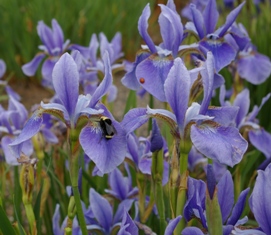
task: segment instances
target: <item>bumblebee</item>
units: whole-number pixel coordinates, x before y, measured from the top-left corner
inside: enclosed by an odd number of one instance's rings
[[[104,136],[106,140],[108,140],[112,139],[115,134],[116,134],[116,130],[114,126],[112,124],[112,120],[109,118],[105,116],[101,116],[99,123],[103,133],[103,137]]]

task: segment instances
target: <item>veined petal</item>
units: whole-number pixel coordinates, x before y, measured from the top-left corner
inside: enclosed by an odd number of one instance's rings
[[[190,4],[191,14],[192,12],[192,17],[194,24],[195,27],[200,39],[205,38],[203,37],[207,34],[206,33],[204,26],[204,20],[201,12],[197,9],[195,4]]]
[[[165,94],[166,98],[172,109],[176,117],[179,128],[183,131],[184,127],[184,124],[185,114],[188,107],[189,96],[190,92],[190,76],[188,71],[180,58],[178,58],[174,60],[174,64],[171,69],[165,82],[164,88],[165,90]]]
[[[177,225],[181,219],[183,217],[180,215],[175,218],[169,221],[168,226],[167,226],[164,234],[167,235],[172,235]]]
[[[31,61],[26,64],[23,65],[22,68],[23,73],[28,76],[33,76],[36,72],[38,68],[39,65],[45,56],[45,54],[43,53],[38,53]]]
[[[79,139],[82,147],[85,152],[103,174],[110,172],[116,168],[120,164],[123,162],[126,152],[126,134],[122,128],[120,124],[113,120],[112,119],[112,124],[116,130],[115,135],[110,139],[105,139],[103,131],[100,126],[94,126],[95,124],[91,124],[83,128],[80,134]]]
[[[64,37],[63,32],[60,26],[56,20],[54,19],[52,19],[52,29],[53,35],[52,35],[54,43],[54,47],[59,48],[60,50],[60,52],[62,52],[64,40]]]
[[[138,65],[136,71],[136,76],[138,80],[138,81],[144,89],[161,101],[166,101],[166,99],[164,91],[164,83],[173,64],[173,58],[171,57],[161,57],[155,54],[149,57],[143,61],[139,64]]]
[[[134,199],[127,199],[125,200],[124,200],[119,204],[116,212],[113,219],[113,223],[115,224],[121,221],[122,220],[124,211],[128,211],[130,210],[132,205],[134,201]]]
[[[216,0],[209,0],[204,10],[203,15],[204,22],[206,30],[206,34],[214,33],[215,29],[218,19],[219,15],[216,4]]]
[[[150,7],[148,3],[143,10],[143,11],[139,19],[138,24],[138,29],[141,36],[146,43],[149,49],[152,53],[155,53],[156,51],[155,45],[152,40],[149,34],[148,33],[147,28],[148,30],[148,20],[150,16]]]
[[[43,121],[42,114],[38,109],[31,117],[32,118],[29,118],[24,127],[19,135],[10,145],[16,157],[19,158],[20,156],[23,145],[22,146],[23,142],[24,142],[32,138],[40,129]]]
[[[79,93],[79,75],[76,63],[75,62],[71,56],[67,53],[64,53],[54,67],[52,76],[53,81],[53,85],[57,95],[66,109],[68,113],[71,120],[73,120],[73,117],[75,113],[76,104],[78,99]]]
[[[159,21],[160,29],[163,40],[163,47],[168,50],[172,51],[174,57],[176,57],[178,53],[178,49],[182,41],[183,37],[183,26],[180,18],[176,11],[171,10],[170,8],[162,4],[158,4],[161,8],[161,12],[158,21]]]
[[[109,178],[109,183],[112,190],[118,195],[118,199],[122,201],[123,200],[127,198],[128,190],[129,192],[129,187],[128,178],[123,176],[121,172],[117,167],[115,170],[110,173]]]
[[[242,57],[241,55],[240,59],[237,62],[237,71],[241,77],[245,79],[251,83],[257,85],[263,83],[270,76],[271,72],[271,64],[270,59],[266,56],[262,55],[258,53],[252,52],[251,55],[246,55]]]
[[[234,125],[235,127],[235,120],[239,110],[239,107],[233,106],[229,106],[215,107],[211,106],[211,108],[210,106],[205,114],[211,117],[215,117],[212,120],[224,126]]]
[[[135,223],[127,212],[128,211],[125,211],[123,217],[119,232],[118,231],[117,235],[138,235],[138,228]]]
[[[271,204],[269,203],[270,199],[271,191],[271,164],[269,164],[265,170],[266,171],[258,170],[258,176],[252,193],[249,201],[250,207],[253,213],[255,218],[259,225],[266,234],[271,234],[271,226],[270,222],[271,216]]]
[[[235,58],[237,52],[236,51],[232,46],[227,43],[217,39],[216,36],[211,35],[207,35],[207,39],[200,41],[199,45],[201,49],[205,52],[206,51],[211,51],[214,57],[215,67],[215,72],[217,73],[223,68],[232,62]]]
[[[52,30],[42,21],[39,21],[37,27],[37,32],[42,42],[50,54],[51,55],[53,54],[51,53],[54,48],[54,44],[52,36],[53,34]]]
[[[225,223],[232,209],[234,202],[234,189],[232,177],[229,171],[227,171],[222,177],[219,181],[217,185],[217,193],[218,201],[220,206],[222,218],[223,225]]]
[[[149,118],[147,114],[147,109],[145,108],[135,108],[130,110],[126,113],[121,123],[121,124],[128,134],[132,132],[141,126],[148,121]]]
[[[204,96],[202,101],[200,110],[200,114],[205,114],[207,110],[210,103],[211,98],[212,98],[214,79],[214,60],[213,56],[211,52],[207,52],[207,58],[204,64],[205,69],[200,71],[200,73],[202,77],[203,86],[204,92]]]
[[[239,111],[237,116],[236,119],[236,125],[239,126],[244,118],[247,114],[248,113],[250,104],[249,91],[248,89],[245,89],[237,95],[234,101],[233,106],[235,106],[239,107]]]
[[[263,129],[256,129],[258,130],[253,130],[249,131],[249,139],[252,145],[262,152],[265,156],[267,158],[271,158],[271,147],[270,149],[271,143],[271,134],[267,132]]]
[[[216,160],[222,164],[225,164],[232,167],[236,164],[240,162],[243,156],[247,149],[248,145],[247,141],[242,137],[238,130],[234,127],[227,127],[221,126],[214,122],[210,121],[206,121],[200,125],[191,125],[191,138],[192,142],[199,151],[207,157]]]
[[[103,54],[104,70],[104,78],[100,84],[95,91],[92,97],[90,102],[89,107],[93,108],[101,98],[101,97],[105,95],[112,84],[113,81],[111,69],[109,55],[107,51]]]
[[[248,194],[250,189],[248,188],[241,192],[239,198],[238,196],[238,200],[235,205],[233,209],[230,217],[227,222],[227,225],[236,225],[236,224],[241,216],[243,212],[245,206],[246,200],[246,198]]]
[[[89,194],[90,207],[95,217],[103,229],[104,228],[108,233],[109,231],[113,221],[113,213],[112,208],[109,202],[103,197],[93,189],[91,187]]]
[[[131,71],[130,69],[121,80],[122,84],[130,89],[134,90],[138,90],[140,88],[140,84],[137,79],[136,76],[136,69],[139,63],[141,62],[150,56],[150,53],[143,50],[138,53],[137,53],[135,62],[132,65]]]
[[[228,14],[228,16],[227,16],[225,24],[223,25],[221,30],[219,34],[220,37],[223,37],[224,35],[234,22],[240,12],[242,8],[245,3],[245,1],[242,3]]]

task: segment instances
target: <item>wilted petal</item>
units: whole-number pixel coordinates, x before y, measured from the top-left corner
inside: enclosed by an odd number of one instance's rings
[[[38,53],[31,61],[26,64],[23,65],[22,68],[23,73],[28,76],[33,76],[36,72],[38,68],[39,65],[45,56],[45,54],[43,53]]]
[[[247,141],[242,137],[238,130],[234,127],[224,127],[217,124],[211,121],[207,121],[199,125],[191,125],[191,138],[192,142],[199,151],[207,157],[216,160],[221,163],[232,167],[236,164],[240,162],[244,154],[247,149],[248,145]]]
[[[229,171],[227,171],[222,177],[218,183],[217,186],[217,193],[218,201],[220,206],[222,218],[223,225],[224,224],[228,217],[230,213],[234,203],[234,189],[232,177]]]
[[[54,67],[52,76],[53,78],[53,82],[54,88],[58,97],[67,110],[70,118],[72,121],[75,113],[75,109],[79,94],[79,75],[76,64],[72,57],[68,53],[64,53]]]
[[[91,187],[89,195],[90,207],[95,217],[103,229],[104,228],[108,233],[109,231],[113,221],[113,213],[112,208],[109,202],[103,197],[93,189]]]
[[[168,226],[166,228],[164,235],[172,235],[177,225],[181,219],[183,217],[180,215],[175,218],[169,221]]]
[[[172,109],[176,117],[179,128],[183,131],[184,127],[184,124],[185,114],[188,107],[189,96],[190,92],[190,77],[189,73],[184,64],[180,58],[178,58],[174,60],[174,64],[171,69],[165,82],[164,86],[166,98]]]
[[[141,83],[141,86],[151,94],[161,101],[166,101],[166,99],[164,91],[164,84],[170,70],[173,64],[173,58],[171,57],[160,57],[159,55],[155,54],[149,57],[140,63],[137,67],[136,72],[136,76],[138,80],[139,83]]]
[[[271,72],[271,63],[269,58],[256,52],[251,52],[253,53],[242,56],[242,54],[240,54],[241,56],[239,60],[237,62],[237,71],[240,76],[241,77],[245,79],[251,83],[257,85],[263,83],[270,76]]]
[[[271,205],[270,201],[271,193],[271,164],[269,164],[265,170],[266,171],[259,170],[255,185],[249,201],[250,207],[253,213],[255,218],[259,225],[266,234],[271,234],[271,226],[270,222],[271,218]]]
[[[149,50],[153,53],[157,52],[156,51],[155,45],[152,40],[149,34],[148,33],[147,28],[148,30],[148,20],[150,16],[150,7],[148,3],[145,8],[144,8],[142,13],[139,19],[138,24],[138,29],[141,36],[146,43],[149,48]]]
[[[267,158],[271,158],[271,134],[267,132],[263,129],[256,129],[258,130],[253,130],[249,131],[249,139],[252,145],[262,152],[265,156]]]
[[[80,134],[79,139],[82,147],[85,152],[96,165],[102,173],[106,173],[110,172],[116,168],[120,164],[123,162],[126,152],[126,137],[125,133],[120,124],[112,120],[112,124],[116,130],[116,132],[112,139],[105,139],[103,132],[99,126],[93,126],[91,124],[83,128]]]
[[[245,206],[246,200],[246,198],[248,194],[250,189],[248,188],[241,192],[237,202],[236,203],[233,209],[230,217],[227,222],[228,225],[236,225],[237,222],[240,218],[243,212]]]

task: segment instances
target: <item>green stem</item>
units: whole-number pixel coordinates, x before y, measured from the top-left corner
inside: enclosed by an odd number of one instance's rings
[[[139,197],[138,201],[139,207],[139,212],[140,220],[142,223],[144,215],[145,211],[145,199],[146,191],[145,182],[146,184],[145,176],[141,173],[138,172],[136,175],[137,184],[139,191]]]
[[[70,148],[71,152],[69,161],[70,169],[70,175],[73,193],[75,203],[76,207],[77,217],[81,230],[83,235],[87,235],[88,233],[86,225],[85,218],[83,213],[78,185],[79,165],[79,148],[78,137],[76,132],[77,131],[72,129],[70,135]]]
[[[162,177],[163,179],[163,158],[162,151],[155,151],[152,156],[152,176],[154,183],[155,199],[158,211],[159,217],[160,223],[159,221],[160,227],[160,234],[164,234],[166,228],[165,211],[164,201],[163,194]]]
[[[36,226],[35,217],[32,205],[31,203],[24,203],[25,210],[28,221],[30,226],[30,230],[32,235],[36,234]]]

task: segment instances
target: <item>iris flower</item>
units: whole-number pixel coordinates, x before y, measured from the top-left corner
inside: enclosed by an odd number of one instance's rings
[[[174,64],[169,73],[164,85],[165,95],[170,106],[174,114],[167,110],[160,109],[140,108],[132,110],[126,114],[122,122],[125,129],[128,131],[134,130],[146,122],[149,117],[160,118],[167,121],[170,125],[173,132],[177,138],[186,139],[190,133],[191,140],[196,149],[207,157],[232,167],[236,164],[240,162],[246,150],[248,145],[246,141],[240,134],[237,128],[230,126],[237,114],[238,107],[208,107],[210,102],[213,91],[214,67],[212,54],[208,52],[206,61],[203,67],[196,68],[196,73],[201,77],[204,91],[203,99],[200,105],[194,102],[189,107],[189,102],[192,85],[190,81],[193,81],[187,69],[180,58],[174,59]]]
[[[38,53],[31,61],[21,67],[25,75],[29,76],[33,76],[36,72],[40,63],[46,56],[48,57],[44,62],[41,70],[43,78],[43,84],[48,87],[52,88],[52,72],[54,67],[56,63],[60,57],[68,48],[69,40],[64,41],[64,37],[63,32],[60,26],[56,20],[52,18],[52,28],[50,28],[42,21],[38,21],[37,31],[40,38],[43,44],[38,47],[43,52]]]
[[[22,144],[36,134],[42,126],[43,120],[43,113],[48,113],[57,117],[66,124],[67,127],[73,130],[81,130],[79,138],[80,144],[85,152],[97,166],[102,173],[106,173],[112,170],[124,160],[126,149],[125,135],[119,123],[115,121],[113,117],[101,103],[98,103],[101,98],[107,91],[112,82],[112,76],[108,53],[105,53],[103,58],[105,66],[105,76],[103,80],[92,96],[79,95],[79,75],[77,65],[72,57],[68,53],[64,53],[54,67],[53,74],[53,84],[59,103],[49,103],[45,104],[41,101],[41,106],[26,123],[21,133],[10,145],[16,157],[19,158],[22,148]],[[111,139],[106,139],[98,119],[102,114],[105,115],[112,120],[112,124],[116,131],[116,135]],[[82,120],[88,120],[88,123],[81,129],[80,124]],[[90,119],[95,116],[94,120]]]

